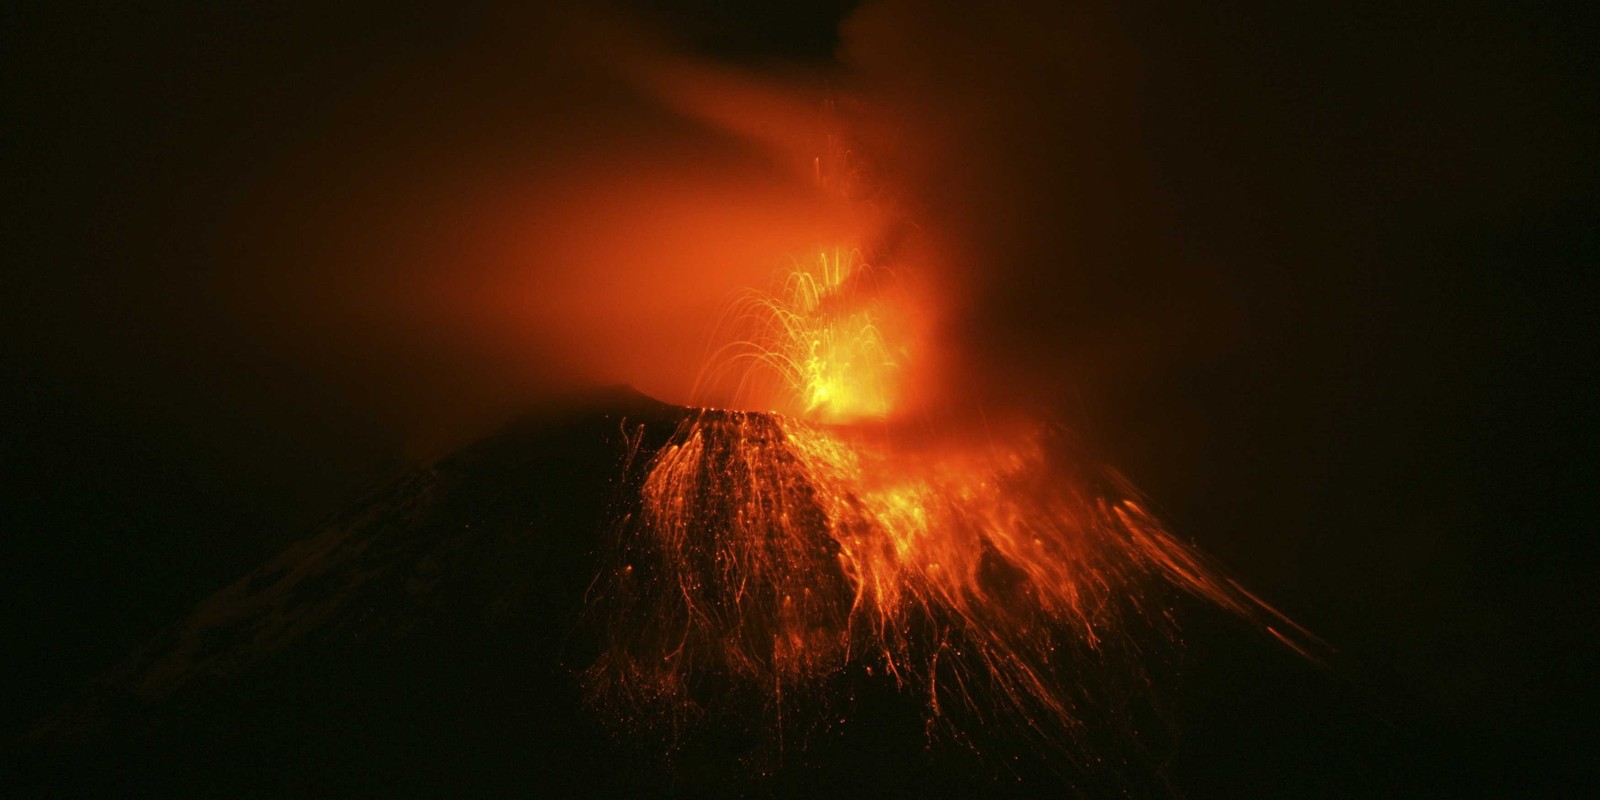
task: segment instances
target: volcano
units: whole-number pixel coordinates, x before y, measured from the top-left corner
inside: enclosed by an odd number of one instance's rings
[[[714,419],[752,418],[776,431],[770,416],[674,407],[621,387],[589,398],[565,412],[532,416],[384,487],[257,569],[217,592],[8,747],[25,787],[77,795],[246,796],[561,792],[589,796],[795,794],[877,787],[881,792],[1024,791],[1162,781],[1117,767],[1084,774],[1058,757],[1016,758],[1023,744],[988,741],[980,748],[930,741],[924,700],[861,665],[832,675],[826,724],[788,726],[789,742],[774,742],[755,715],[728,713],[697,731],[644,731],[595,707],[584,673],[602,657],[608,633],[591,619],[596,576],[606,563],[611,532],[632,514],[642,475],[626,466],[659,453],[683,427]]]
[[[1037,719],[1008,726],[1003,707],[942,710],[938,723],[963,722],[935,732],[924,688],[883,674],[883,659],[857,658],[825,671],[807,698],[773,707],[740,691],[737,669],[704,669],[684,691],[700,718],[650,719],[648,701],[620,710],[603,668],[618,656],[618,619],[608,616],[607,574],[637,523],[655,471],[639,466],[671,461],[686,431],[743,430],[794,462],[777,416],[666,405],[631,389],[610,389],[556,413],[534,414],[386,486],[206,600],[8,748],[26,786],[89,795],[161,795],[524,794],[533,788],[585,795],[806,795],[874,787],[887,794],[943,794],[952,790],[1054,794],[1063,789],[1166,794],[1165,779],[1144,750],[1166,725],[1159,708],[1139,702],[1143,686],[1169,679],[1163,659],[1142,658],[1136,679],[1109,670],[1090,682],[1075,676],[1074,715],[1083,725],[1070,754],[1037,745]],[[670,637],[672,602],[655,596],[625,632],[630,647]],[[986,556],[981,580],[1009,591],[1018,579]],[[796,587],[847,615],[841,586]],[[727,446],[740,440],[721,438],[723,454],[706,468],[725,478],[742,475]],[[697,514],[708,528],[729,531],[738,508]],[[797,530],[817,540],[825,521],[796,511]],[[1125,641],[1159,651],[1161,630],[1141,630]],[[816,543],[801,559],[828,562],[839,555]],[[900,661],[926,643],[906,642]]]

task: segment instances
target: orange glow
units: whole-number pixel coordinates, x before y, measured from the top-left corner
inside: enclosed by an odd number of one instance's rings
[[[1051,737],[1074,735],[1080,701],[1093,690],[1090,666],[1141,649],[1136,633],[1164,619],[1163,587],[1175,587],[1257,622],[1297,648],[1305,633],[1222,575],[1198,553],[1172,536],[1116,474],[1078,462],[1050,424],[939,426],[902,411],[906,366],[919,355],[905,295],[885,288],[888,278],[865,267],[854,250],[822,251],[812,266],[793,272],[778,293],[749,293],[734,302],[720,329],[727,338],[700,376],[701,390],[733,380],[741,406],[769,411],[701,410],[643,467],[640,509],[623,524],[618,560],[601,582],[600,600],[610,616],[610,647],[588,675],[596,699],[626,714],[657,712],[677,720],[704,711],[706,685],[754,694],[777,713],[854,664],[923,695],[931,726],[946,722],[952,702],[981,717],[998,714]],[[1139,675],[1137,658],[1123,665]]]

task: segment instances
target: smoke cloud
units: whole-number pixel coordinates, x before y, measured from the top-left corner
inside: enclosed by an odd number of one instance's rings
[[[5,600],[26,640],[69,654],[52,660],[19,649],[7,671],[64,692],[78,678],[61,665],[103,663],[384,474],[587,384],[628,382],[667,401],[689,401],[719,309],[819,246],[853,245],[924,280],[926,395],[964,409],[1040,408],[1072,425],[1153,498],[1176,527],[1330,641],[1401,666],[1413,685],[1483,733],[1483,752],[1506,749],[1503,722],[1566,686],[1513,662],[1566,663],[1572,556],[1553,543],[1594,517],[1586,432],[1592,424],[1594,213],[1600,152],[1589,26],[1532,4],[1122,3],[745,3],[648,2],[601,10],[341,3],[80,9],[47,4],[8,15],[7,247],[0,332],[0,380],[13,421],[1,460],[11,492]],[[119,633],[90,644],[84,617],[115,620]],[[43,712],[26,687],[5,713]],[[131,597],[157,598],[131,618]]]
[[[386,132],[378,153],[337,151],[345,195],[309,214],[297,207],[308,195],[338,193],[316,151],[278,183],[256,237],[278,236],[285,226],[313,229],[309,266],[271,265],[246,279],[242,296],[279,300],[258,322],[269,329],[292,317],[287,344],[342,361],[333,373],[366,375],[401,429],[462,415],[485,420],[536,397],[591,383],[627,382],[666,400],[688,402],[718,311],[736,290],[770,284],[775,274],[820,248],[858,247],[917,281],[928,315],[919,393],[961,407],[1056,406],[1120,372],[1154,369],[1169,335],[1192,351],[1226,341],[1225,303],[1173,251],[1139,128],[1137,59],[1111,17],[1074,6],[976,13],[939,4],[884,2],[862,6],[842,21],[835,56],[808,62],[734,63],[701,54],[637,15],[552,13],[542,60],[502,63],[512,43],[490,40],[496,59],[475,55],[401,93],[390,87],[351,124],[351,138]],[[484,62],[493,62],[495,78],[482,88]]]

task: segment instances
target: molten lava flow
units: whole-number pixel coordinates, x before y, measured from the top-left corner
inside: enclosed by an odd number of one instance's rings
[[[852,254],[822,253],[814,271],[796,271],[777,294],[752,294],[738,300],[723,327],[732,333],[701,380],[707,387],[731,378],[744,402],[765,402],[771,412],[704,410],[680,428],[643,468],[640,509],[623,524],[617,563],[601,583],[610,617],[609,649],[588,674],[596,697],[622,711],[691,716],[721,705],[753,702],[782,714],[796,697],[816,697],[829,680],[854,666],[922,695],[931,724],[946,721],[956,707],[981,720],[1002,716],[1031,731],[1075,734],[1080,708],[1093,692],[1086,667],[1118,657],[1137,672],[1138,630],[1163,624],[1160,586],[1171,585],[1268,626],[1293,625],[1213,569],[1204,558],[1171,536],[1117,476],[1075,462],[1056,428],[1040,424],[985,427],[982,437],[893,416],[902,367],[916,350],[889,337],[908,334],[905,315]]]

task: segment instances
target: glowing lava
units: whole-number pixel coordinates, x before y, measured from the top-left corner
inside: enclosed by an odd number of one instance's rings
[[[907,318],[849,250],[821,254],[813,271],[796,271],[776,294],[753,293],[737,301],[722,327],[730,333],[701,382],[734,381],[740,397],[774,412],[702,410],[643,466],[640,507],[622,524],[616,562],[598,584],[609,625],[609,648],[588,675],[595,699],[622,713],[683,720],[724,704],[757,704],[782,718],[822,695],[825,684],[848,669],[861,668],[922,696],[931,726],[947,721],[957,706],[963,718],[1005,718],[1048,738],[1076,735],[1081,704],[1096,690],[1088,676],[1113,658],[1137,673],[1140,632],[1163,626],[1165,586],[1176,587],[1269,627],[1304,633],[1214,569],[1203,557],[1171,536],[1117,475],[1078,462],[1058,429],[1042,424],[987,425],[980,435],[893,416],[902,370],[916,349],[893,339]]]

